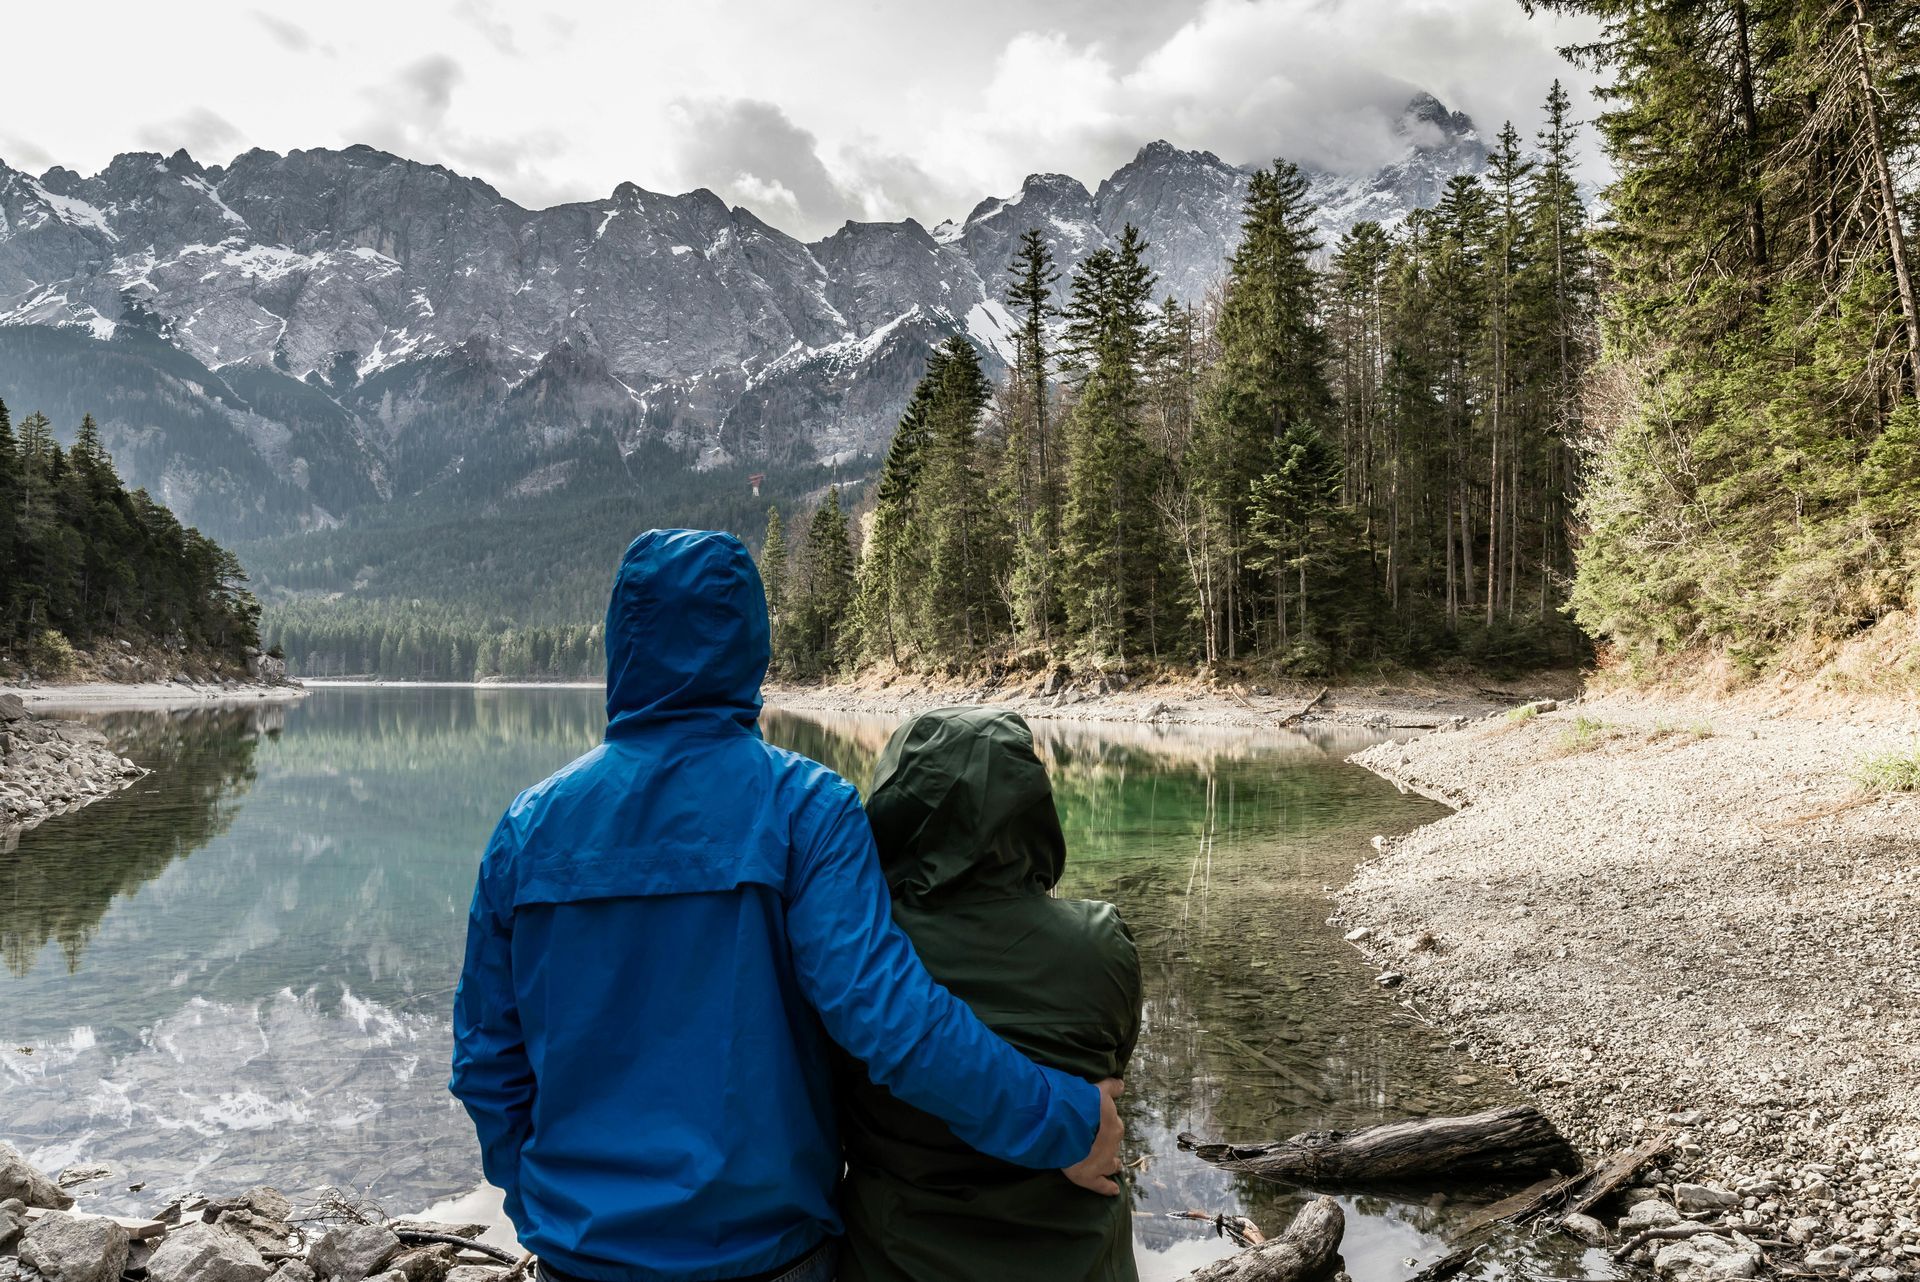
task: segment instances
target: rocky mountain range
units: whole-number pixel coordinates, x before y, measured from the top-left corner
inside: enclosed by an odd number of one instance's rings
[[[544,492],[669,451],[697,467],[848,462],[880,451],[932,344],[965,333],[995,362],[1007,353],[1010,318],[998,300],[1019,235],[1040,227],[1065,271],[1134,222],[1147,236],[1161,291],[1195,301],[1218,279],[1235,242],[1249,172],[1208,153],[1153,142],[1093,190],[1063,174],[1032,175],[1012,197],[984,200],[958,223],[852,223],[808,245],[704,190],[666,196],[623,183],[604,199],[530,211],[480,180],[362,146],[277,153],[255,150],[212,168],[186,154],[125,153],[91,178],[57,167],[35,177],[0,163],[0,393],[16,410],[45,409],[65,433],[92,411],[126,474],[220,538],[332,525],[367,506],[445,488],[491,499]],[[1402,155],[1373,174],[1309,174],[1327,239],[1367,218],[1390,223],[1434,199],[1450,175],[1482,167],[1487,152],[1471,121],[1423,94],[1401,116]]]

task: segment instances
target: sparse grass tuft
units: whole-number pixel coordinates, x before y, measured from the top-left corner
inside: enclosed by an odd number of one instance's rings
[[[1560,737],[1559,746],[1563,755],[1570,755],[1594,750],[1602,746],[1610,736],[1610,728],[1602,720],[1579,715]]]
[[[1658,722],[1649,736],[1649,742],[1657,742],[1668,738],[1682,737],[1697,741],[1712,737],[1715,733],[1711,724],[1703,720],[1698,719],[1685,723]]]
[[[1862,790],[1871,793],[1897,793],[1920,792],[1920,743],[1916,743],[1912,748],[1868,755],[1861,758],[1853,773],[1853,777]]]
[[[1506,713],[1506,721],[1510,724],[1519,725],[1531,720],[1540,714],[1537,706],[1533,704],[1527,704],[1515,708]]]

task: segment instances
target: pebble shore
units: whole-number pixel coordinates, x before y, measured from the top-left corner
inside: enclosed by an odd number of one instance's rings
[[[0,694],[0,837],[17,832],[121,790],[148,772],[116,753],[101,732],[81,723],[35,716],[16,695]]]
[[[1695,1223],[1721,1230],[1682,1241],[1653,1240],[1635,1254],[1671,1278],[1736,1277],[1800,1269],[1861,1282],[1887,1282],[1920,1274],[1920,834],[1920,794],[1874,794],[1856,780],[1866,754],[1913,747],[1915,722],[1897,712],[1875,719],[1688,707],[1617,696],[1487,717],[1452,731],[1372,747],[1353,758],[1398,784],[1458,807],[1458,813],[1392,842],[1337,897],[1340,924],[1414,1011],[1455,1033],[1463,1050],[1510,1073],[1590,1156],[1625,1147],[1666,1128],[1676,1144],[1616,1233]]]
[[[77,1208],[73,1189],[82,1192],[108,1175],[105,1168],[70,1169],[52,1177],[30,1165],[17,1149],[0,1140],[0,1282],[120,1282],[124,1278],[144,1278],[148,1282],[497,1282],[516,1270],[520,1253],[479,1242],[486,1226],[388,1218],[375,1206],[334,1194],[302,1209],[276,1189],[261,1186],[234,1197],[177,1199],[158,1211],[152,1220],[96,1215]]]

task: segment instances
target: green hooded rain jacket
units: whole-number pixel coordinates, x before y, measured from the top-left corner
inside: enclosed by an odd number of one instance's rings
[[[1123,1075],[1139,1032],[1141,996],[1139,965],[1133,939],[1112,904],[1049,897],[1065,866],[1065,844],[1047,775],[1023,718],[1000,708],[953,708],[918,715],[896,730],[877,764],[867,809],[898,922],[934,978],[967,1004],[986,1025],[1036,1062],[1093,1080]],[[840,1282],[1134,1282],[1130,1199],[1104,1197],[1076,1187],[1058,1173],[1023,1169],[974,1152],[934,1117],[900,1102],[849,1059],[842,1066],[843,1139],[849,1163],[843,1203],[847,1232]]]

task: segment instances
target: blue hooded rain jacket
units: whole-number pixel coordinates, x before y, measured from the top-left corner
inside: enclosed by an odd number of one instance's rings
[[[716,532],[650,531],[631,543],[618,572],[606,620],[608,725],[604,743],[517,798],[500,821],[481,863],[455,1011],[452,1089],[473,1116],[488,1180],[500,1188],[522,1243],[560,1271],[600,1282],[725,1279],[775,1269],[840,1230],[835,1194],[843,1163],[835,1127],[828,1038],[865,1063],[873,1082],[940,1119],[977,1150],[1032,1169],[1067,1167],[1088,1154],[1099,1118],[1094,1085],[1031,1063],[996,1037],[928,974],[896,925],[860,797],[828,768],[764,743],[756,730],[770,637],[761,582],[738,539]]]

